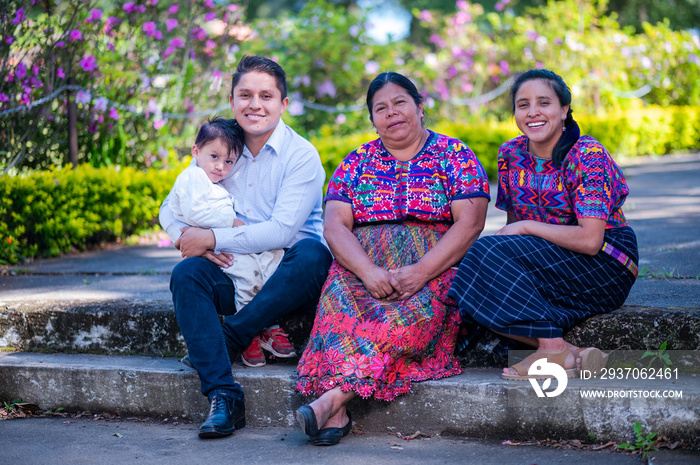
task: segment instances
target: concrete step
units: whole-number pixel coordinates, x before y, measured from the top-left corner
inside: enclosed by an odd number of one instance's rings
[[[180,356],[186,354],[186,347],[177,323],[170,300],[61,300],[39,301],[22,300],[18,301],[0,302],[0,348],[10,350],[117,355]],[[623,348],[635,350],[657,349],[664,341],[672,350],[700,350],[700,306],[664,308],[628,305],[608,314],[592,317],[569,331],[565,336],[568,341],[576,345],[586,347],[593,346],[608,350]],[[466,366],[503,366],[506,355],[504,351],[495,349],[500,340],[492,333],[482,330],[476,343],[460,355]],[[301,353],[313,323],[313,314],[291,317],[281,322],[296,347],[297,353]]]
[[[619,397],[600,399],[582,398],[581,391],[595,389],[661,389],[663,384],[657,380],[633,381],[627,380],[613,381],[603,385],[600,380],[570,379],[564,393],[557,397],[538,398],[528,382],[501,381],[497,368],[468,368],[462,375],[414,384],[413,392],[390,403],[354,399],[349,406],[356,424],[365,430],[375,432],[390,431],[410,434],[419,431],[430,434],[448,434],[479,438],[585,438],[592,434],[597,440],[623,442],[631,439],[633,422],[640,421],[646,431],[653,431],[671,438],[700,444],[700,377],[682,373],[673,383],[673,389],[682,391],[682,399],[654,399]],[[208,409],[205,398],[199,393],[199,383],[196,373],[173,358],[71,354],[0,353],[0,399],[21,398],[45,408],[98,412],[117,412],[123,417],[133,416],[176,417],[198,422],[203,420]],[[294,410],[309,400],[294,391],[295,368],[287,365],[271,365],[256,369],[236,366],[232,368],[234,377],[245,389],[247,423],[252,426],[292,427],[295,423]]]

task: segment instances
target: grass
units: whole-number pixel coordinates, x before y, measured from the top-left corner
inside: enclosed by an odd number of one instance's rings
[[[636,437],[635,443],[624,443],[617,446],[620,450],[640,451],[644,460],[649,452],[659,450],[654,447],[655,439],[658,433],[651,432],[653,433],[644,434],[641,423],[636,421],[632,427]]]

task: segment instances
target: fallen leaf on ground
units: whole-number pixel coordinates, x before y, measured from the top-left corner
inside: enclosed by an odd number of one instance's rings
[[[604,449],[608,447],[616,445],[617,444],[613,441],[609,441],[608,443],[604,444],[597,445],[591,446],[591,450],[596,451]]]

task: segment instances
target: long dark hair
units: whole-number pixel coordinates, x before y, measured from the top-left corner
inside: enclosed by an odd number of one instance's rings
[[[560,76],[551,71],[543,69],[533,69],[518,75],[510,90],[513,114],[515,111],[515,96],[522,84],[528,81],[539,79],[546,81],[555,92],[561,106],[569,106],[565,121],[564,122],[565,130],[556,144],[553,149],[552,156],[552,160],[555,165],[560,168],[569,151],[578,140],[580,136],[580,129],[572,115],[573,111],[571,107],[571,92],[569,88]]]
[[[414,101],[416,105],[420,105],[422,102],[422,96],[410,79],[396,72],[384,72],[375,77],[368,89],[366,101],[369,112],[369,120],[373,122],[372,111],[373,100],[375,93],[389,83],[392,83],[401,87],[406,90],[409,95]]]

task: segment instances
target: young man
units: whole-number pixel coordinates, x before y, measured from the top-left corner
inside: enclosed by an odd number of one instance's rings
[[[241,60],[233,77],[230,103],[236,119],[244,131],[245,147],[231,174],[222,184],[234,196],[236,214],[246,225],[233,228],[202,229],[188,226],[175,219],[166,199],[161,206],[159,221],[185,259],[173,269],[170,285],[177,319],[188,348],[190,363],[200,376],[202,394],[208,397],[211,405],[208,417],[199,430],[200,439],[226,436],[245,426],[244,394],[240,385],[233,380],[231,364],[261,330],[275,323],[284,315],[304,310],[315,309],[332,258],[322,238],[322,191],[325,175],[318,153],[314,147],[285,124],[280,118],[288,106],[286,75],[277,63],[263,57],[249,56]],[[254,253],[284,248],[285,254],[278,268],[248,305],[238,312],[234,307],[234,285],[221,269],[232,264],[233,255]],[[225,315],[222,327],[217,314]]]

